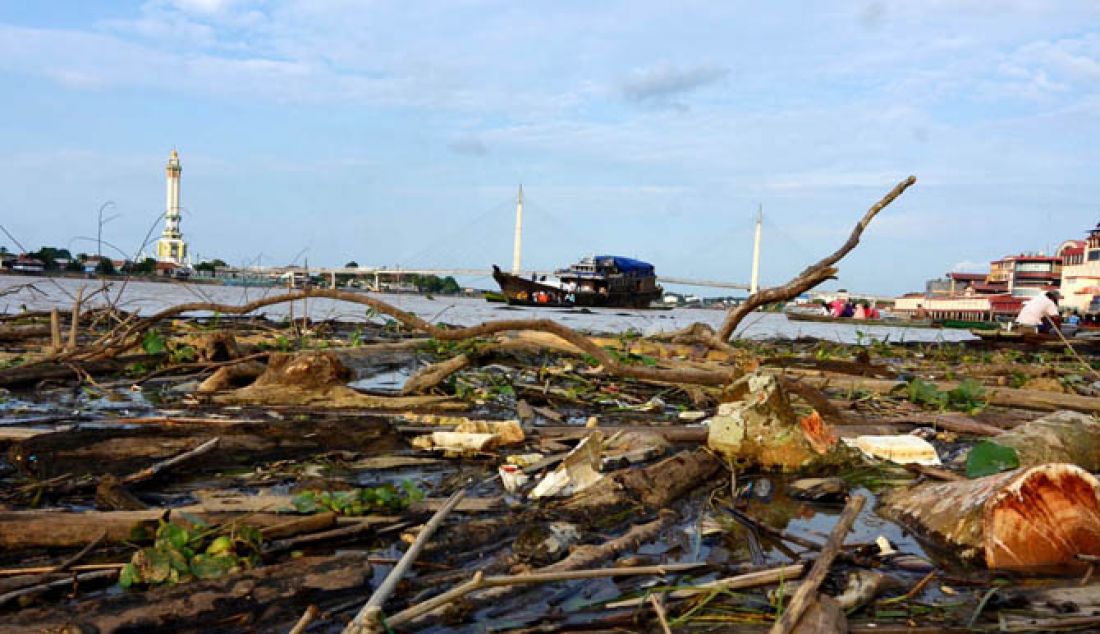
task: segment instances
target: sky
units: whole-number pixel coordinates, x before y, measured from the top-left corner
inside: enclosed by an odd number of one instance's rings
[[[126,253],[137,252],[164,209],[164,163],[173,147],[182,159],[182,229],[195,258],[245,263],[472,268],[511,264],[515,190],[521,182],[526,192],[524,266],[547,271],[596,252],[627,255],[653,262],[659,275],[746,282],[750,273],[754,214],[764,209],[762,284],[779,284],[840,245],[865,210],[910,173],[919,182],[876,219],[828,287],[889,294],[911,291],[950,270],[979,270],[1006,253],[1049,251],[1100,222],[1100,4],[1092,0],[964,0],[793,2],[512,1],[384,2],[369,0],[166,0],[97,2],[0,0],[0,225],[29,250],[45,244],[94,253],[99,210],[108,200],[102,238]],[[0,234],[0,246],[19,247]]]

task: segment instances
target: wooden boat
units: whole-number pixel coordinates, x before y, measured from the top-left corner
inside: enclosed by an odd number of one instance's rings
[[[785,311],[788,320],[841,324],[847,324],[867,326],[884,326],[906,328],[941,328],[932,319],[916,320],[911,320],[895,318],[865,319],[843,318],[836,318],[818,313],[814,313],[795,311]]]
[[[1016,344],[1027,347],[1056,348],[1064,348],[1065,344],[1064,340],[1069,341],[1074,348],[1096,352],[1100,344],[1100,337],[1091,336],[1088,332],[1082,336],[1074,336],[1074,332],[1064,331],[1062,338],[1055,333],[1039,333],[1017,330],[987,330],[973,329],[969,332],[985,342],[997,345],[1008,344]]]
[[[944,328],[956,329],[979,330],[997,330],[1003,327],[1003,323],[992,321],[972,321],[962,320],[944,319],[937,322]]]
[[[663,290],[656,282],[654,267],[649,263],[619,256],[594,256],[585,258],[568,268],[556,271],[549,282],[544,275],[538,279],[530,279],[502,271],[493,264],[493,275],[509,304],[554,307],[575,307],[647,308],[663,295]]]

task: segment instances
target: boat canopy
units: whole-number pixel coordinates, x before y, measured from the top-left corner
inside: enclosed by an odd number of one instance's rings
[[[635,273],[645,275],[654,275],[654,266],[646,262],[621,256],[601,255],[594,258],[599,264],[603,265],[607,264],[608,259],[613,262],[616,268],[624,273]]]

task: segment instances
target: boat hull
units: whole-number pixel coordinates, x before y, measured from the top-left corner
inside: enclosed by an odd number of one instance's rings
[[[558,307],[594,307],[646,309],[664,293],[658,286],[655,290],[628,293],[624,292],[594,293],[596,292],[569,291],[557,286],[507,273],[494,266],[493,275],[507,301],[511,305]]]
[[[851,324],[856,325],[869,325],[888,326],[908,328],[938,328],[943,327],[930,320],[877,319],[834,318],[830,316],[815,314],[791,312],[785,312],[786,317],[792,321]]]

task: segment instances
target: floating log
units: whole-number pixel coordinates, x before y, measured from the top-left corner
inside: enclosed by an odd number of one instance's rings
[[[575,495],[557,509],[566,515],[591,523],[606,520],[609,513],[628,508],[642,508],[653,510],[662,509],[704,483],[720,468],[720,464],[710,452],[699,449],[692,451],[682,451],[658,463],[644,468],[621,470],[608,475],[583,491]]]
[[[13,445],[8,452],[10,462],[25,472],[39,478],[47,478],[64,473],[100,475],[108,473],[121,477],[148,468],[152,464],[171,459],[210,441],[216,436],[220,438],[217,450],[190,458],[188,472],[227,468],[257,461],[299,457],[304,454],[340,450],[382,452],[404,448],[404,443],[384,417],[357,416],[341,420],[319,419],[304,423],[290,421],[248,422],[214,428],[199,425],[166,427],[153,426],[117,429],[79,429],[35,435]]]
[[[17,366],[0,370],[0,387],[12,387],[23,386],[49,379],[72,379],[79,378],[79,374],[72,368],[76,366],[89,374],[98,374],[124,371],[130,364],[139,363],[146,364],[160,360],[165,354],[155,355],[138,355],[82,362],[72,361],[65,363],[38,363],[25,366]]]
[[[18,325],[16,326],[10,326],[0,327],[0,341],[17,341],[26,339],[51,336],[51,325]]]
[[[135,592],[95,597],[59,607],[28,610],[9,616],[0,628],[0,633],[38,631],[91,631],[103,633],[129,631],[198,631],[223,630],[230,622],[235,624],[231,629],[247,629],[253,631],[285,631],[310,604],[335,604],[366,588],[371,579],[371,566],[365,554],[345,553],[334,557],[307,557],[245,571],[222,579],[199,581]]]
[[[1076,412],[1063,410],[1053,413],[1023,424],[997,437],[995,443],[1016,449],[1022,467],[1051,463],[1067,463],[1076,465],[1090,472],[1100,471],[1100,424],[1093,417]]]
[[[342,408],[404,410],[429,407],[436,409],[464,409],[466,405],[447,396],[416,396],[386,397],[363,394],[347,386],[353,378],[353,372],[332,352],[305,352],[293,355],[273,354],[269,359],[266,371],[250,386],[212,396],[212,402],[222,405],[275,405],[306,406],[337,409]]]
[[[158,521],[168,509],[149,509],[140,511],[72,512],[45,510],[17,511],[0,511],[0,549],[12,550],[41,547],[56,548],[83,546],[103,535],[105,544],[116,544],[128,542],[135,526],[142,525],[155,529]],[[209,524],[214,524],[235,520],[259,528],[271,537],[284,537],[299,531],[322,530],[332,525],[336,517],[322,514],[300,518],[276,513],[207,513],[200,507],[174,508],[173,513],[185,512]],[[390,523],[396,518],[386,516],[364,516],[350,519],[356,522],[369,523]],[[304,521],[311,518],[320,518],[315,521]]]
[[[883,497],[883,513],[963,559],[981,561],[991,569],[1009,569],[1040,572],[1047,571],[1083,570],[1087,565],[1075,558],[1079,554],[1100,555],[1100,508],[1097,501],[1099,483],[1094,476],[1077,466],[1059,463],[1036,466],[972,480],[924,484],[910,489],[893,491]]]
[[[1063,394],[1034,390],[1026,390],[995,386],[985,386],[984,398],[992,405],[1042,411],[1070,410],[1089,413],[1100,413],[1100,398],[1090,397],[1073,394]],[[810,384],[821,389],[828,388],[843,390],[863,390],[883,394],[889,393],[905,384],[897,381],[839,376],[799,376],[800,381]],[[949,390],[958,386],[959,382],[938,381],[934,384],[938,390]]]

